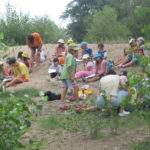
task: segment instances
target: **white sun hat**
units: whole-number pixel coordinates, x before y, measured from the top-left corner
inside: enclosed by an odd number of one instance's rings
[[[137,40],[139,41],[143,41],[146,40],[142,37],[138,37]]]
[[[129,44],[130,44],[136,39],[132,38],[129,40]]]
[[[84,54],[82,58],[83,59],[87,59],[91,57],[87,54]]]
[[[1,60],[0,63],[0,65],[3,65],[4,64]]]
[[[63,44],[65,43],[63,39],[60,39],[56,42],[60,43],[64,43]]]

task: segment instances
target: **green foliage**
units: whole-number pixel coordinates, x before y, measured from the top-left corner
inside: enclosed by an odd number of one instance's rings
[[[98,12],[103,10],[105,6],[109,6],[109,7],[114,9],[117,16],[117,21],[125,26],[124,31],[122,28],[122,33],[120,34],[120,38],[124,38],[126,32],[130,31],[132,37],[136,37],[145,35],[144,34],[141,30],[144,26],[149,24],[150,16],[149,10],[150,10],[149,4],[149,0],[121,0],[72,0],[67,6],[62,16],[63,19],[67,19],[67,18],[71,19],[71,23],[68,26],[68,34],[78,42],[81,42],[86,37],[87,33],[87,31],[90,27],[91,26],[95,11]],[[111,30],[111,26],[106,22],[108,21],[109,23],[110,16],[109,18],[105,18],[105,25],[107,29]],[[146,34],[146,38],[150,39],[149,34]],[[140,15],[136,16],[137,12],[139,14],[140,12]],[[107,35],[105,37],[107,40]],[[101,21],[98,22],[102,23]]]
[[[148,139],[139,143],[135,146],[131,149],[133,150],[149,150],[150,148],[150,140],[149,142],[150,139]]]
[[[117,20],[117,14],[115,10],[116,9],[111,8],[107,6],[105,6],[103,10],[104,11],[99,11],[95,12],[95,13],[93,17],[93,22],[88,30],[88,32],[86,38],[88,41],[93,42],[97,42],[109,40],[116,40],[120,38],[121,37],[126,38],[129,34],[130,33],[127,27],[119,22]]]
[[[53,43],[57,41],[60,38],[66,39],[67,37],[64,29],[58,27],[47,15],[40,17],[32,17],[28,14],[24,14],[24,13],[20,11],[19,14],[16,10],[16,8],[9,3],[6,6],[6,11],[4,14],[0,15],[0,32],[4,34],[5,36],[3,40],[2,41],[8,45],[23,45],[25,44],[25,40],[27,35],[33,33],[33,32],[37,32],[41,34],[41,36],[45,43]]]
[[[8,47],[2,42],[1,41],[2,40],[4,39],[4,34],[2,33],[0,33],[0,45],[0,50],[5,51],[9,50],[8,49]]]
[[[71,23],[68,26],[68,32],[70,36],[78,42],[81,42],[84,38],[87,32],[87,27],[88,29],[90,25],[92,20],[92,16],[96,9],[97,10],[101,10],[104,5],[108,3],[107,1],[103,0],[73,0],[67,5],[66,9],[61,17],[61,18],[65,19],[69,18],[71,19]]]
[[[17,148],[19,148],[20,149],[25,147],[20,141],[20,139],[22,136],[27,130],[31,125],[30,117],[33,115],[33,112],[37,114],[39,110],[41,110],[42,106],[33,101],[31,96],[26,94],[21,91],[20,92],[21,94],[16,96],[13,96],[18,93],[20,93],[18,92],[13,94],[14,93],[0,93],[0,137],[1,135],[0,142],[0,149],[3,150],[13,150]],[[29,106],[32,106],[32,109],[29,109]],[[32,97],[34,95],[33,93]],[[6,97],[3,96],[6,95]]]

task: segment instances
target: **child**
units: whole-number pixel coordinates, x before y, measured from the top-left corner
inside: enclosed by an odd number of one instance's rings
[[[79,49],[76,44],[73,43],[68,46],[68,51],[69,53],[67,55],[63,70],[61,74],[62,86],[63,90],[61,95],[61,99],[60,110],[68,110],[69,108],[69,107],[65,105],[65,100],[66,94],[68,90],[68,88],[69,88],[73,87],[74,89],[74,96],[69,100],[78,100],[78,87],[75,80],[75,61],[74,56],[77,50],[78,51]]]
[[[25,64],[28,68],[30,73],[32,73],[32,64],[30,59],[28,53],[24,52],[22,54],[22,61],[21,62]]]
[[[13,86],[19,83],[28,82],[30,77],[28,69],[25,64],[21,63],[22,62],[18,62],[17,63],[16,58],[12,57],[8,59],[7,62],[10,66],[12,69],[13,74],[14,74],[11,79],[12,80],[6,81],[8,82],[3,82],[3,86],[4,84],[6,88],[7,87]]]
[[[93,51],[91,48],[88,48],[88,43],[86,42],[81,42],[80,44],[82,51],[82,57],[84,54],[88,54],[91,58],[93,55],[93,53],[92,55]]]
[[[138,48],[136,44],[136,40],[135,39],[131,39],[129,42],[131,46],[131,47],[127,55],[123,61],[119,66],[119,67],[124,68],[128,67],[136,63],[137,61],[136,55],[139,54],[144,55],[144,51]]]
[[[22,62],[23,60],[22,61],[22,56],[23,52],[21,51],[19,51],[17,56],[18,62]]]
[[[128,97],[128,92],[123,89],[120,88],[124,85],[122,85],[122,82],[119,76],[117,75],[108,75],[106,76],[101,78],[99,84],[100,95],[97,99],[96,104],[97,102],[97,106],[95,107],[91,107],[85,110],[88,110],[86,111],[92,110],[96,110],[98,108],[102,108],[106,105],[107,105],[108,102],[112,104],[112,106],[119,107],[121,108],[119,110],[119,116],[124,116],[130,114],[130,112],[124,111],[126,110],[122,107],[120,107],[120,104],[122,103],[124,99]]]
[[[0,61],[0,81],[1,81],[5,78],[9,77],[9,69],[6,67],[2,61]]]
[[[99,80],[102,76],[106,75],[107,71],[107,61],[105,60],[103,60],[103,58],[102,54],[96,53],[98,54],[95,54],[94,58],[96,61],[96,65],[95,74],[97,74],[93,77],[85,81],[87,82],[93,82]],[[84,81],[86,80],[82,80]]]
[[[59,57],[64,57],[66,54],[66,48],[64,44],[65,44],[64,40],[63,39],[59,39],[57,43],[58,43],[58,45],[55,50],[55,54],[56,58]]]
[[[136,40],[132,38],[129,40],[129,43],[130,47],[129,48],[125,48],[124,51],[124,56],[115,62],[115,66],[119,66],[118,67],[122,65],[122,61],[123,63],[126,58],[128,54],[129,57],[130,55],[129,54],[133,53],[131,52],[133,48],[134,50],[136,46]]]
[[[53,70],[55,72],[50,73],[50,81],[54,81],[54,80],[56,77],[61,75],[62,69],[60,65],[59,64],[59,60],[56,58],[53,59],[53,64],[51,64],[49,70]]]
[[[95,69],[95,65],[88,54],[84,54],[83,56],[83,60],[85,64],[84,65],[84,71],[77,72],[75,76],[79,79],[83,77],[89,76],[90,75],[94,73]]]
[[[31,53],[32,61],[35,61],[37,66],[40,62],[40,53],[42,48],[43,42],[41,37],[39,33],[33,33],[29,35],[28,34],[26,41],[26,42],[28,46],[31,50]]]
[[[103,58],[103,59],[107,59],[107,50],[104,50],[104,45],[102,44],[98,44],[98,53],[101,54],[102,54]]]

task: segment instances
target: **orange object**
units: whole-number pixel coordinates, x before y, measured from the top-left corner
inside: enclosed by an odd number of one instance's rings
[[[8,68],[4,66],[3,69],[3,73],[5,76],[9,76],[9,72]]]
[[[60,65],[61,63],[61,65],[65,63],[65,57],[58,57],[59,63]]]
[[[24,78],[26,77],[20,77],[19,80],[21,80],[23,82],[27,82],[30,81]]]
[[[42,46],[43,42],[41,38],[39,33],[32,33],[32,34],[34,38],[34,43],[32,45],[29,40],[26,40],[26,44],[30,47],[38,47]]]
[[[34,45],[33,43],[32,47],[37,47],[41,46],[43,42],[41,38],[39,33],[32,33],[32,34],[34,37]]]

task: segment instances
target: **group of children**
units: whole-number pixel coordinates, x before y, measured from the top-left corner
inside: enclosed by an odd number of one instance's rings
[[[107,50],[104,49],[104,45],[102,44],[98,44],[98,50],[96,54],[94,56],[92,49],[88,47],[87,43],[85,42],[81,42],[80,47],[80,49],[77,44],[71,43],[67,44],[68,46],[68,50],[63,49],[63,52],[65,52],[63,68],[59,74],[60,78],[62,82],[62,86],[63,90],[61,95],[60,110],[68,110],[69,108],[70,107],[66,104],[71,101],[75,101],[76,103],[76,108],[81,108],[86,106],[79,103],[78,98],[78,81],[88,82],[88,83],[99,80],[100,84],[99,85],[100,92],[101,94],[97,99],[97,106],[93,109],[95,109],[100,106],[100,107],[104,105],[105,101],[105,99],[102,91],[106,91],[105,95],[107,98],[112,100],[112,104],[118,107],[122,102],[124,98],[128,96],[128,90],[124,88],[124,86],[128,81],[127,76],[127,72],[125,71],[121,72],[118,76],[112,68],[117,66],[118,67],[122,67],[124,68],[129,66],[133,64],[137,61],[136,56],[140,54],[144,55],[144,51],[143,46],[144,42],[144,38],[141,37],[137,39],[139,40],[138,46],[133,38],[129,41],[130,47],[129,49],[125,49],[125,56],[124,58],[119,60],[118,63],[114,63],[111,69],[109,71],[108,66],[109,61],[107,59]],[[77,61],[79,58],[79,52],[81,49],[82,59],[82,60],[84,67],[85,68],[81,71],[76,71]],[[66,95],[69,87],[74,89],[74,93],[72,97],[68,100],[66,100]],[[122,116],[129,114],[124,108],[120,107],[119,111],[119,115]],[[93,108],[86,108],[87,111]],[[130,61],[132,61],[133,62],[129,65]],[[64,40],[63,42],[63,47],[64,45]],[[127,60],[128,57],[128,62]],[[59,65],[59,60],[58,63]]]
[[[97,99],[97,105],[94,109],[100,106],[104,105],[106,99],[104,98],[103,91],[105,91],[105,96],[107,96],[107,99],[112,99],[112,105],[119,106],[123,99],[129,95],[127,89],[124,89],[124,84],[126,84],[128,80],[127,77],[127,73],[122,72],[118,76],[112,68],[115,67],[119,67],[124,68],[136,63],[137,61],[136,55],[144,55],[144,37],[137,38],[138,44],[137,44],[135,39],[130,39],[129,44],[130,48],[124,50],[124,57],[115,62],[110,69],[110,66],[107,54],[107,50],[105,50],[103,44],[98,44],[98,50],[96,54],[93,54],[93,50],[90,48],[88,48],[88,42],[81,42],[79,48],[77,44],[75,44],[71,38],[67,42],[67,48],[63,39],[58,39],[58,44],[56,48],[52,59],[50,60],[51,64],[49,68],[50,80],[54,82],[57,77],[61,80],[62,84],[62,88],[61,101],[59,107],[60,110],[69,110],[68,102],[75,101],[76,103],[76,108],[86,107],[86,105],[80,104],[78,96],[79,87],[78,86],[78,81],[81,81],[89,83],[91,82],[98,81],[100,82],[99,87],[101,95]],[[38,33],[33,33],[28,36],[26,41],[28,46],[31,50],[31,59],[28,54],[29,53],[23,52],[18,52],[18,61],[13,57],[7,59],[7,63],[8,63],[10,68],[11,69],[7,70],[4,64],[0,63],[2,70],[3,74],[7,80],[4,80],[2,83],[3,86],[8,87],[12,86],[18,83],[28,82],[30,77],[29,73],[33,72],[32,71],[33,63],[34,62],[38,65],[40,61],[40,54],[42,46],[42,40]],[[74,92],[72,97],[67,100],[66,99],[68,88],[72,88]],[[124,108],[120,108],[119,113],[120,117],[121,116],[125,115],[130,113],[126,112]],[[77,67],[80,61],[83,65],[84,69],[80,71],[77,71]],[[89,108],[88,110],[93,109],[93,108]],[[80,57],[80,52],[81,54],[81,60]]]
[[[26,39],[26,42],[28,46],[31,50],[31,59],[28,53],[20,51],[19,53],[18,51],[18,57],[17,55],[18,60],[14,57],[7,58],[6,63],[8,64],[6,65],[2,62],[1,61],[0,68],[1,68],[0,73],[2,77],[1,78],[1,87],[6,88],[12,86],[13,86],[19,83],[28,82],[30,78],[30,73],[32,73],[33,66],[35,65],[35,66],[39,64],[41,60],[41,55],[43,60],[42,45],[43,41],[42,40],[39,33],[33,33],[29,35],[28,35]]]

